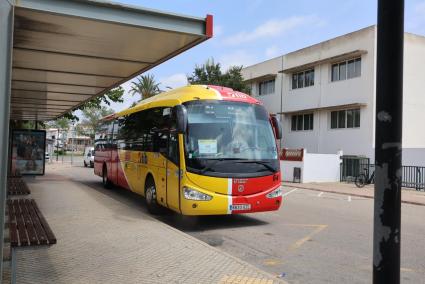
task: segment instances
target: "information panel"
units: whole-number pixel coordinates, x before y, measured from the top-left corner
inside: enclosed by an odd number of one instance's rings
[[[11,165],[11,172],[14,173],[24,175],[44,175],[45,169],[45,154],[46,132],[43,130],[36,130],[20,129],[18,130],[12,130],[12,141],[11,156],[12,160]]]

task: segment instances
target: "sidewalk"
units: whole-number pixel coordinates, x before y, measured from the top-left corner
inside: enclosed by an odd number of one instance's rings
[[[361,197],[370,198],[374,198],[374,189],[373,185],[369,185],[362,188],[358,188],[352,183],[342,183],[337,182],[333,183],[298,183],[282,182],[282,186],[307,189],[316,191],[334,193]],[[418,191],[410,189],[402,189],[402,203],[412,204],[425,206],[425,191]]]
[[[24,248],[17,251],[17,283],[268,283],[285,283],[275,276],[262,271],[247,263],[175,229],[149,216],[140,198],[131,193],[118,189],[106,190],[100,187],[100,182],[87,174],[86,178],[77,175],[91,169],[79,168],[75,178],[69,173],[76,168],[55,166],[50,168],[45,176],[27,180],[32,193],[29,197],[35,199],[59,241],[54,246],[39,248]]]

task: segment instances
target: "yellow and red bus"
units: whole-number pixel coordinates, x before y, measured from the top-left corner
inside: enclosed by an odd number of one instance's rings
[[[277,210],[282,202],[281,180],[277,141],[281,138],[282,128],[276,116],[270,116],[260,101],[245,94],[228,88],[215,86],[191,85],[160,94],[145,100],[133,107],[105,118],[100,131],[96,134],[94,168],[95,174],[102,177],[103,185],[108,188],[115,185],[128,189],[145,197],[148,210],[152,213],[157,213],[163,206],[185,215],[213,215],[245,213]]]

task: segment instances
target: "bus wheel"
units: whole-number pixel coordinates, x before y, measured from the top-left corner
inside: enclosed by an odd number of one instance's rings
[[[148,211],[152,214],[157,214],[161,213],[161,209],[160,206],[157,201],[157,193],[155,183],[151,177],[149,177],[146,182],[145,189],[145,195],[146,203]]]
[[[102,175],[102,179],[103,187],[107,189],[108,189],[112,188],[112,184],[108,178],[107,173],[107,169],[105,164],[103,167]]]

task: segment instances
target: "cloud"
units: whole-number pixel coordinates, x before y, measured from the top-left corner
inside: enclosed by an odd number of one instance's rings
[[[323,25],[324,21],[316,16],[308,15],[310,16],[293,16],[288,18],[282,19],[271,19],[266,22],[261,24],[255,28],[251,31],[243,31],[233,35],[224,38],[223,43],[227,45],[236,45],[240,44],[254,41],[265,38],[278,37],[295,30],[300,27],[312,24],[316,26],[319,25]]]
[[[160,88],[165,91],[170,88],[175,88],[184,86],[188,84],[186,75],[182,73],[178,73],[167,77],[161,78],[158,81],[161,83]]]
[[[257,58],[251,54],[244,50],[235,50],[235,51],[225,54],[221,55],[218,59],[220,59],[218,61],[221,65],[223,71],[226,71],[229,67],[234,66],[238,66],[242,65],[245,66],[250,65],[258,61],[258,58]]]
[[[266,47],[265,54],[266,58],[268,59],[279,56],[282,53],[277,45],[273,45],[267,48]]]

